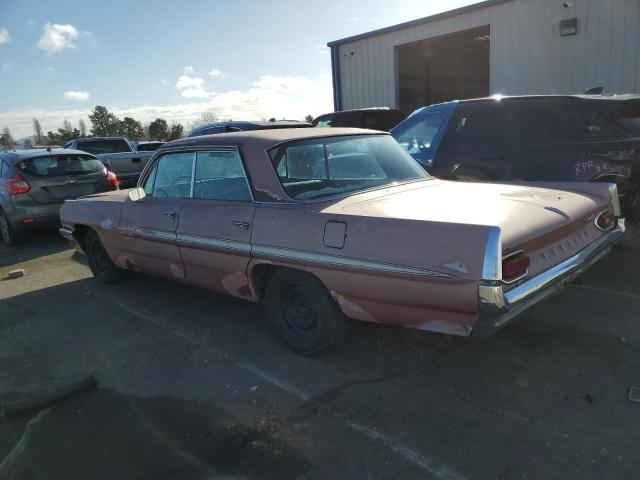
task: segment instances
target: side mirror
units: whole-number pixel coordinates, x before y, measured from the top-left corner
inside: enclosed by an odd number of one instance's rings
[[[139,187],[130,190],[128,194],[129,197],[132,201],[137,202],[135,201],[140,201],[146,197],[146,193],[143,188]]]

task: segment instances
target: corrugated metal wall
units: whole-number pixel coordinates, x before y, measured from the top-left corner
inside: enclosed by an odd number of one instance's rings
[[[587,88],[604,85],[606,93],[619,93],[640,92],[640,0],[568,0],[573,6],[565,9],[560,0],[513,0],[501,4],[356,41],[339,46],[340,74],[342,109],[378,106],[396,106],[397,91],[395,46],[458,31],[489,24],[491,28],[491,93],[506,94],[581,93]],[[558,24],[561,19],[578,17],[578,35],[560,38]]]

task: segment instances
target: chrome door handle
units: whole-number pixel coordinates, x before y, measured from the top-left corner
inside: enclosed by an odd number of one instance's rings
[[[171,218],[175,218],[177,216],[177,212],[167,211],[165,212],[161,212],[162,215],[165,215]]]
[[[232,220],[232,224],[238,226],[243,229],[249,229],[251,225],[249,222],[233,221]]]

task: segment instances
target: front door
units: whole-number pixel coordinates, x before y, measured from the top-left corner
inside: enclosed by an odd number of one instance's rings
[[[145,197],[137,201],[127,200],[124,205],[119,227],[123,234],[123,247],[128,263],[127,268],[158,276],[175,279],[183,279],[185,275],[176,240],[176,233],[181,212],[190,195],[194,153],[170,153],[159,158],[144,181]]]
[[[192,198],[188,199],[181,212],[177,232],[177,240],[186,272],[186,281],[197,286],[241,297],[249,297],[247,269],[251,253],[251,237],[253,217],[255,210],[250,189],[240,155],[235,147],[218,147],[196,152],[195,161],[194,183]]]

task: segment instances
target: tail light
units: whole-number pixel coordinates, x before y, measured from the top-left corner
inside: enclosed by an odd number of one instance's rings
[[[30,190],[30,186],[28,182],[17,174],[4,180],[5,186],[9,192],[10,196],[26,193]]]
[[[597,228],[603,231],[609,230],[613,227],[614,221],[614,217],[612,213],[608,210],[604,210],[596,215],[594,222]]]
[[[505,283],[514,283],[527,275],[530,262],[530,258],[521,251],[518,251],[503,258],[502,265],[502,281]]]
[[[106,179],[106,183],[109,185],[117,187],[119,185],[119,181],[116,174],[106,168],[105,167]]]

